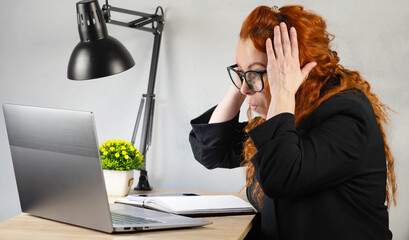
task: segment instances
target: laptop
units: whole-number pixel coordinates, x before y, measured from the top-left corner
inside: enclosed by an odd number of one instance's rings
[[[35,216],[109,233],[193,227],[203,226],[212,223],[208,221],[120,204],[109,204],[100,159],[93,112],[65,110],[9,104],[3,104],[3,109],[20,202],[22,211]]]

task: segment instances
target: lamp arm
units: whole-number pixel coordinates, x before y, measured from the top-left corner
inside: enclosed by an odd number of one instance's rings
[[[155,96],[154,92],[156,77],[159,54],[161,39],[161,32],[156,34],[155,33],[153,51],[152,55],[147,94],[144,94],[146,106],[145,108],[142,128],[142,132],[140,145],[140,149],[141,153],[144,157],[142,166],[138,186],[134,189],[139,190],[151,190],[147,177],[146,164],[146,154],[149,148],[151,140],[153,121],[154,112]]]
[[[144,108],[144,113],[141,138],[140,146],[139,150],[144,157],[143,162],[143,166],[141,167],[139,181],[135,190],[151,190],[147,175],[146,164],[147,152],[151,143],[154,111],[155,97],[154,89],[155,85],[159,54],[162,34],[164,23],[163,9],[160,6],[156,8],[155,14],[150,14],[114,7],[110,6],[106,0],[106,4],[102,8],[105,22],[112,24],[136,29],[151,32],[154,34],[154,41],[153,48],[147,93],[143,94],[139,109],[138,114],[133,133],[131,143],[134,144],[143,108]],[[124,22],[111,19],[111,12],[116,12],[138,16],[138,19],[128,22]],[[151,23],[151,28],[145,26]]]
[[[106,4],[102,8],[103,13],[105,22],[112,24],[136,29],[150,32],[154,33],[161,32],[163,28],[164,19],[163,18],[163,10],[160,6],[156,8],[155,14],[151,14],[120,8],[114,7],[110,5]],[[129,22],[118,21],[111,18],[111,12],[117,12],[121,13],[141,17]],[[147,27],[145,26],[152,23],[152,27]],[[156,26],[153,25],[156,23],[158,24]],[[160,11],[160,14],[157,13]],[[162,24],[157,23],[161,22]]]

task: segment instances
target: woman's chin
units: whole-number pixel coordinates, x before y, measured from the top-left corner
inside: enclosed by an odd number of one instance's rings
[[[255,113],[255,117],[260,117],[266,119],[266,115],[268,114],[264,113],[260,113],[262,112],[252,110],[253,113]]]

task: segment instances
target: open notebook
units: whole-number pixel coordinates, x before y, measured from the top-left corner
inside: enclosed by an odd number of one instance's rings
[[[254,208],[247,202],[238,197],[231,195],[212,195],[190,196],[168,196],[146,197],[136,197],[131,195],[126,198],[118,199],[114,203],[121,203],[168,212],[181,215],[206,215],[229,214],[251,213],[255,212]]]

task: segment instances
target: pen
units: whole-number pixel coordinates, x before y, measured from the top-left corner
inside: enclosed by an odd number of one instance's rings
[[[149,197],[166,196],[199,196],[199,194],[191,193],[160,193],[156,194],[131,194],[127,196],[136,197]]]

